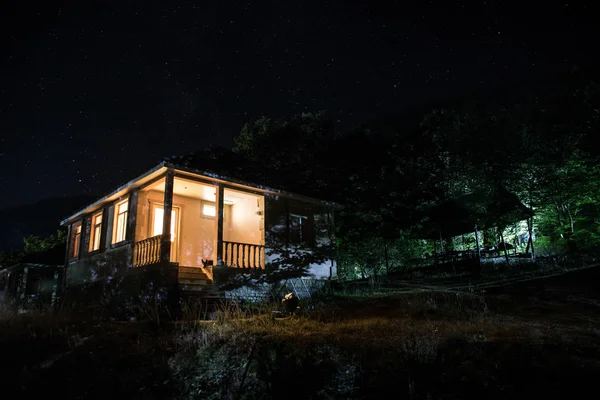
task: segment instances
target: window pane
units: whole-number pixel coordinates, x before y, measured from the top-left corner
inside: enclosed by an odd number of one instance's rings
[[[171,233],[170,231],[171,236],[171,240],[172,242],[175,238],[175,225],[177,221],[176,220],[176,211],[174,210],[172,210],[171,221],[171,228],[170,226]]]
[[[127,214],[126,212],[118,215],[117,221],[116,242],[119,242],[124,240],[125,238],[126,224],[126,218]]]
[[[215,217],[216,215],[216,206],[208,204],[203,204],[203,215],[208,216]]]
[[[125,240],[126,238],[127,227],[128,205],[128,200],[125,200],[115,206],[115,222],[113,226],[113,243],[117,243]]]
[[[74,240],[73,256],[77,256],[79,252],[80,236],[79,234],[76,234]]]
[[[164,210],[165,209],[156,207],[154,211],[153,235],[154,236],[160,235],[162,234],[163,222]]]
[[[153,232],[153,236],[161,235],[163,226],[164,209],[161,207],[155,207],[154,212]],[[176,218],[177,214],[176,215],[176,210],[173,209],[171,213],[171,227],[170,231],[171,237],[172,242],[175,238],[175,227],[177,222]]]
[[[81,222],[77,222],[77,223],[73,225],[72,231],[71,242],[71,248],[70,253],[72,257],[78,257],[81,238],[82,227]]]
[[[100,213],[93,216],[92,221],[92,227],[89,247],[89,251],[95,251],[100,249],[100,241],[102,218],[102,214]]]
[[[93,234],[92,245],[92,251],[98,250],[100,247],[100,237],[101,225],[96,225],[94,228]]]

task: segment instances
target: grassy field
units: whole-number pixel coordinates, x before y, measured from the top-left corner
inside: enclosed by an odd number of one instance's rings
[[[67,314],[55,316],[44,313],[16,316],[6,313],[0,319],[1,378],[3,393],[31,397],[56,393],[63,398],[104,398],[117,395],[132,398],[226,398],[376,398],[403,397],[412,399],[525,396],[560,398],[593,393],[596,377],[600,372],[600,268],[591,268],[541,279],[506,279],[507,284],[458,286],[446,280],[414,281],[410,287],[398,285],[373,292],[341,291],[315,301],[313,311],[285,318],[275,318],[270,307],[222,309],[214,321],[193,321],[173,323],[135,322],[124,323],[76,320]]]

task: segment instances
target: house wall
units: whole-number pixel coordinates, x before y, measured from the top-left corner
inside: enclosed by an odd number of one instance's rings
[[[104,235],[101,239],[101,246],[99,251],[89,252],[90,235],[91,227],[91,215],[86,215],[82,218],[83,226],[81,240],[81,250],[79,256],[74,259],[70,258],[66,265],[66,285],[77,285],[96,281],[109,278],[125,273],[126,268],[130,266],[131,255],[132,255],[130,243],[126,241],[115,246],[112,244],[112,240],[114,213],[114,202],[104,208],[102,234]]]
[[[128,242],[113,248],[107,248],[104,252],[92,254],[69,262],[66,271],[66,281],[67,285],[75,285],[93,282],[103,279],[108,279],[125,274],[127,269],[131,267],[132,249]]]
[[[136,215],[135,238],[136,241],[140,241],[148,238],[149,236],[151,227],[150,226],[150,193],[155,192],[143,191],[138,192],[138,202]],[[155,198],[155,194],[153,194],[151,198]]]
[[[173,195],[173,207],[179,209],[180,217],[178,246],[176,250],[176,262],[183,266],[202,267],[202,260],[215,260],[216,232],[216,219],[212,217],[206,217],[202,213],[203,200],[177,195]],[[136,226],[136,240],[142,240],[148,238],[151,233],[152,224],[150,212],[152,203],[164,204],[164,193],[160,191],[140,191]]]

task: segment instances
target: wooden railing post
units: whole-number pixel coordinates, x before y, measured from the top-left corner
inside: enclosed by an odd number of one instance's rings
[[[151,237],[138,242],[134,243],[133,252],[133,266],[136,267],[159,263],[161,260],[161,255],[162,235],[156,235],[158,236]]]
[[[168,170],[165,177],[165,186],[163,210],[164,210],[163,221],[162,237],[160,249],[160,253],[161,261],[168,262],[170,261],[171,245],[171,219],[173,196],[174,174],[174,170]]]
[[[265,249],[263,245],[252,244],[223,241],[223,262],[225,266],[240,268],[263,268],[264,256]]]

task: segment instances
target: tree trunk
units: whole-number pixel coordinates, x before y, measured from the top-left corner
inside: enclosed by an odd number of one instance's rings
[[[572,235],[574,232],[574,219],[569,209],[568,205],[565,205],[564,207],[566,211],[567,215],[569,219],[570,227],[570,231]]]
[[[499,257],[500,255],[500,253],[498,239],[498,235],[496,233],[498,232],[493,232],[494,244],[494,246],[498,255]],[[497,227],[496,229],[498,229]]]
[[[506,244],[504,240],[502,229],[498,228],[500,232],[500,237],[502,245],[503,245],[505,258],[507,266],[509,266],[509,259],[506,247]]]
[[[531,260],[535,259],[535,255],[532,235],[533,233],[533,205],[532,190],[530,187],[529,194],[529,208],[531,213],[531,217],[527,219],[529,238],[529,239],[527,247],[528,250],[530,244],[531,246]]]
[[[555,204],[557,212],[557,217],[559,225],[560,226],[562,226],[563,225],[561,215],[561,208],[558,203],[556,204]]]
[[[533,235],[533,217],[531,217],[527,219],[528,231],[529,235],[529,239],[526,251],[527,253],[527,248],[528,250],[530,245],[531,247],[531,258],[535,260],[535,256],[534,247],[532,235]]]
[[[480,246],[479,242],[479,238],[477,225],[475,225],[475,236],[477,251],[477,255],[480,260],[481,257]]]
[[[389,275],[389,267],[388,248],[387,241],[388,240],[384,239],[384,258],[385,262],[386,274]]]
[[[514,255],[518,254],[517,253],[518,241],[518,226],[515,222],[514,233],[515,231],[514,242],[514,247],[515,245],[514,251]]]

